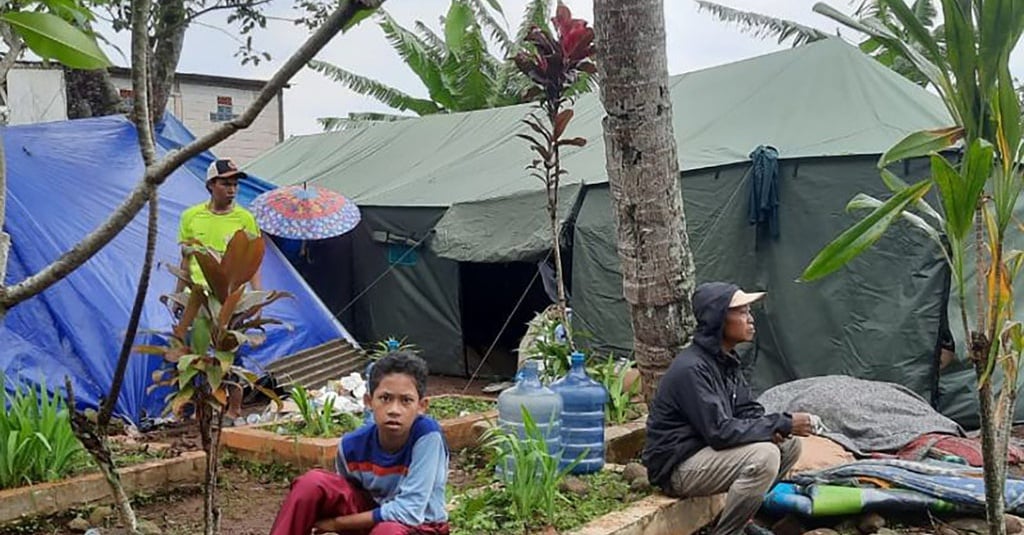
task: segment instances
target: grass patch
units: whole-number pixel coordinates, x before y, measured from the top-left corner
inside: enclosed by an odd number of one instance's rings
[[[454,396],[446,396],[444,397],[430,398],[427,414],[436,420],[445,420],[467,415],[485,412],[494,409],[497,401],[474,398]]]
[[[586,485],[586,490],[575,492],[565,491],[560,493],[562,501],[553,519],[542,519],[538,517],[525,522],[511,517],[509,512],[513,506],[510,495],[498,486],[456,496],[457,506],[451,511],[450,520],[453,535],[490,535],[494,533],[523,533],[543,530],[549,526],[554,527],[559,532],[573,530],[607,513],[621,509],[645,495],[631,490],[620,474],[608,471],[603,471],[592,475],[582,476],[575,479]]]
[[[4,387],[0,397],[4,410],[0,412],[0,488],[5,489],[62,479],[85,462],[87,456],[72,431],[68,417],[68,411],[62,395],[48,392],[45,383],[39,386],[12,382],[0,373],[0,383]]]

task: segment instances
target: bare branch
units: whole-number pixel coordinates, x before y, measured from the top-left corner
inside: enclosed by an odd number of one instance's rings
[[[150,0],[136,0],[133,8],[132,37],[132,78],[134,102],[133,111],[133,119],[137,128],[140,151],[147,170],[156,160],[152,123],[149,111],[149,63],[148,59],[149,39],[146,23],[149,17],[152,5]]]
[[[0,35],[8,49],[2,60],[0,60],[0,80],[3,87],[1,88],[4,105],[9,105],[6,89],[6,85],[7,75],[21,56],[25,48],[24,41],[12,31],[7,23],[0,23]],[[0,222],[3,222],[3,210],[0,206]]]
[[[211,6],[188,15],[184,20],[184,24],[189,24],[199,17],[210,12],[226,9],[235,9],[241,6],[237,4],[222,4],[218,3]],[[254,7],[262,5],[269,4],[272,0],[257,0],[247,4],[246,7]]]
[[[170,153],[157,163],[147,168],[145,175],[125,200],[114,211],[107,220],[85,237],[69,251],[41,271],[12,286],[5,288],[0,287],[0,319],[7,309],[43,291],[66,276],[89,259],[101,248],[112,240],[138,213],[156,189],[176,169],[193,157],[222,141],[239,130],[247,128],[285,84],[363,9],[380,7],[384,0],[342,0],[339,6],[316,32],[301,46],[266,84],[257,97],[240,117],[221,126],[179,150]]]

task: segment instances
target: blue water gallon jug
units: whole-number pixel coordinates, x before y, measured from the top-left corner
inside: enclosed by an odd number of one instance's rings
[[[584,366],[585,355],[575,351],[571,356],[571,368],[566,376],[551,384],[550,388],[561,396],[563,405],[561,430],[563,451],[561,461],[563,468],[582,455],[582,459],[571,471],[575,474],[593,473],[601,470],[605,462],[604,430],[606,405],[608,397],[607,389],[600,383],[589,377]]]
[[[525,408],[536,423],[547,444],[549,454],[558,455],[561,449],[561,427],[562,397],[540,383],[538,361],[529,359],[524,365],[521,375],[516,385],[505,390],[498,396],[499,426],[504,430],[515,433],[520,438],[526,437],[522,409]]]

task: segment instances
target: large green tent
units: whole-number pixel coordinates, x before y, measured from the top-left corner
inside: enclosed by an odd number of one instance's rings
[[[758,311],[759,335],[749,354],[755,386],[761,388],[800,377],[836,373],[899,382],[930,398],[938,385],[937,340],[945,321],[949,276],[936,245],[902,222],[870,251],[833,276],[812,285],[794,281],[819,249],[860,216],[845,212],[846,203],[856,192],[887,196],[874,164],[879,154],[910,132],[952,123],[939,99],[835,38],[780,52],[670,78],[670,86],[688,233],[700,280],[724,279],[770,293]],[[543,184],[523,169],[532,159],[526,144],[513,136],[523,131],[528,105],[371,124],[337,132],[291,138],[250,165],[248,171],[280,185],[310,183],[336,190],[357,201],[365,217],[359,233],[320,247],[345,250],[346,269],[328,265],[311,281],[364,341],[398,334],[421,346],[434,372],[465,376],[475,371],[479,358],[495,347],[484,371],[508,374],[515,367],[508,350],[515,347],[526,320],[549,302],[536,272],[550,250]],[[629,353],[633,337],[624,300],[606,175],[599,99],[593,94],[578,99],[568,135],[588,138],[587,147],[568,151],[561,161],[569,173],[559,197],[575,322],[598,352]],[[779,235],[773,238],[747,222],[751,151],[764,144],[779,151]],[[895,170],[909,181],[927,176],[926,164],[912,163]]]

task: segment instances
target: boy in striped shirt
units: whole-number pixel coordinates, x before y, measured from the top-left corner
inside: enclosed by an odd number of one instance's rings
[[[427,366],[423,360],[409,352],[392,352],[375,363],[370,376],[368,392],[365,397],[366,406],[373,412],[374,422],[343,436],[339,444],[335,472],[313,470],[295,479],[271,530],[271,535],[307,535],[311,533],[337,533],[347,535],[447,535],[449,531],[445,506],[445,490],[449,458],[448,449],[439,424],[425,414],[428,405],[426,397]]]

